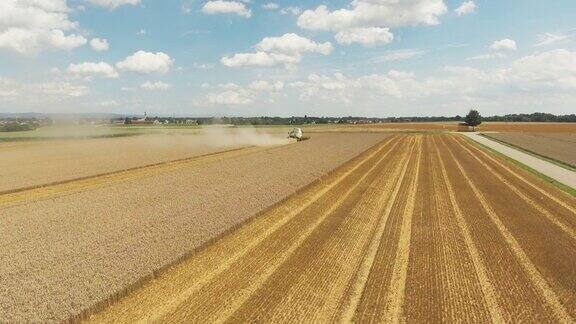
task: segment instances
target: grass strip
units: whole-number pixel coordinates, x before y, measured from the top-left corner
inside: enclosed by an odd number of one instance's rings
[[[562,191],[573,197],[576,197],[576,189],[557,181],[549,176],[545,175],[530,167],[512,158],[489,147],[481,143],[477,142],[472,139],[465,137],[469,142],[483,150],[491,153],[496,156],[513,164],[519,168],[524,170],[538,177],[544,181],[556,187]]]
[[[566,162],[550,157],[546,156],[530,150],[502,140],[483,133],[480,133],[479,135],[491,140],[495,141],[506,146],[519,150],[532,156],[542,159],[571,171],[576,171],[576,166],[570,164]]]

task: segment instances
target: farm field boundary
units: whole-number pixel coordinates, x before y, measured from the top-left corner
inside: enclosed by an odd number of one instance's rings
[[[533,169],[537,175],[541,174],[547,177],[541,177],[549,182],[551,181],[548,179],[553,179],[555,183],[558,183],[557,187],[568,190],[569,193],[576,189],[576,173],[570,170],[524,152],[477,134],[478,133],[463,133],[462,135],[477,143],[506,156],[529,169]]]
[[[0,207],[22,202],[41,199],[46,199],[50,197],[81,191],[115,182],[131,180],[149,176],[160,173],[175,170],[195,164],[207,162],[217,159],[234,157],[266,149],[261,147],[243,147],[202,155],[170,161],[162,162],[116,171],[50,183],[34,186],[21,188],[0,192]]]
[[[576,166],[571,164],[554,158],[549,156],[543,155],[526,148],[506,141],[495,137],[490,135],[490,133],[482,133],[479,135],[489,139],[519,150],[534,156],[545,160],[572,171],[576,171]]]
[[[514,165],[519,168],[535,176],[546,183],[550,184],[559,189],[563,192],[573,197],[576,197],[576,189],[562,183],[534,169],[529,166],[514,159],[494,149],[467,137],[466,137],[469,142],[473,145],[479,149],[498,157],[507,162]]]

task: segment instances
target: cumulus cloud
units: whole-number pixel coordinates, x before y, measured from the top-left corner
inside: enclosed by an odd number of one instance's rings
[[[365,46],[374,46],[378,44],[386,44],[391,42],[394,37],[389,28],[373,27],[367,27],[363,28],[352,28],[340,31],[335,35],[335,39],[336,39],[338,43],[348,45],[354,43],[359,43]]]
[[[397,61],[406,60],[422,55],[426,53],[426,51],[414,49],[402,49],[404,50],[399,50],[387,51],[380,57],[375,60],[377,61],[384,62]]]
[[[90,46],[96,51],[106,51],[109,49],[109,45],[106,39],[95,38],[90,41]]]
[[[274,10],[279,9],[279,5],[278,4],[273,2],[268,2],[270,3],[263,4],[262,7],[263,9],[268,10]]]
[[[212,0],[205,3],[201,10],[204,14],[235,14],[242,17],[247,18],[251,18],[251,10],[247,8],[243,2],[236,1],[216,0]]]
[[[86,0],[90,3],[97,6],[104,7],[110,9],[115,9],[120,6],[125,5],[136,5],[140,4],[141,0]]]
[[[74,64],[70,64],[66,70],[69,73],[76,76],[87,78],[97,77],[106,78],[117,78],[118,74],[113,66],[107,63],[103,62],[96,63],[94,62],[83,62],[85,63]]]
[[[237,53],[230,57],[223,57],[220,62],[229,67],[252,66],[272,66],[280,64],[284,64],[286,67],[290,67],[300,62],[303,53],[318,53],[324,55],[330,54],[333,49],[331,42],[319,43],[315,42],[307,38],[292,33],[288,33],[278,37],[267,37],[254,46],[256,53]]]
[[[140,85],[142,89],[154,91],[152,90],[166,90],[170,88],[170,85],[161,81],[151,82],[152,81],[147,81]]]
[[[153,53],[140,50],[123,60],[115,64],[120,70],[141,73],[164,73],[168,72],[173,64],[173,59],[168,55],[161,52]]]
[[[511,68],[504,71],[505,77],[510,80],[512,84],[524,90],[530,91],[531,90],[548,91],[552,90],[561,91],[568,90],[572,91],[576,90],[576,52],[572,52],[564,49],[558,49],[550,51],[526,56],[516,60],[512,63]]]
[[[415,25],[435,25],[439,24],[439,17],[447,12],[447,8],[443,0],[422,0],[400,1],[364,0],[353,0],[349,9],[341,9],[330,11],[327,6],[322,5],[313,10],[306,10],[298,17],[297,24],[302,28],[313,30],[323,30],[338,31],[350,28],[361,27],[377,27],[382,26],[391,27],[395,27]]]
[[[207,101],[209,104],[224,105],[242,105],[249,104],[253,103],[253,99],[247,95],[244,91],[235,91],[229,90],[219,93],[211,93],[207,95]]]
[[[474,1],[465,1],[458,7],[453,11],[458,15],[456,16],[461,16],[466,15],[472,13],[476,10],[477,6]]]
[[[256,80],[251,83],[248,87],[253,90],[259,91],[272,92],[277,92],[283,89],[284,88],[284,84],[282,81],[270,82],[263,80]]]
[[[482,54],[467,58],[467,60],[486,60],[500,58],[504,58],[507,56],[504,52],[509,52],[517,50],[517,46],[515,41],[511,39],[501,39],[503,40],[498,40],[492,43],[488,48],[492,51],[489,53]]]
[[[68,32],[78,28],[78,23],[70,20],[68,15],[71,10],[67,6],[65,0],[26,1],[12,0],[4,0],[0,2],[0,49],[7,49],[20,54],[31,54],[44,49],[49,49],[70,50],[85,44],[86,40],[83,36]]]
[[[504,39],[496,41],[490,46],[490,49],[497,51],[515,51],[517,48],[516,42],[514,40],[510,39]]]
[[[50,96],[63,98],[72,97],[81,97],[86,95],[90,92],[87,86],[74,84],[67,82],[46,82],[48,83],[39,84],[38,87],[41,94]]]
[[[576,52],[560,49],[525,56],[513,61],[508,67],[481,69],[465,66],[447,66],[426,76],[419,76],[412,72],[392,70],[383,74],[369,74],[352,77],[339,73],[331,75],[311,74],[304,80],[295,81],[288,84],[288,88],[295,90],[303,101],[313,101],[319,105],[328,101],[332,110],[345,106],[364,109],[373,107],[375,113],[383,106],[389,105],[400,109],[404,107],[416,113],[416,107],[423,105],[440,108],[458,113],[463,105],[473,105],[482,107],[483,111],[492,111],[489,113],[501,113],[508,107],[523,107],[520,109],[539,109],[544,104],[559,105],[565,109],[576,104]]]
[[[298,7],[292,6],[288,6],[290,7],[285,7],[280,10],[280,14],[285,15],[291,14],[295,16],[299,15],[302,11],[302,9]]]
[[[547,46],[559,44],[564,43],[568,40],[569,40],[571,36],[570,35],[560,34],[546,33],[538,36],[538,42],[534,45],[537,47]]]
[[[255,80],[246,85],[239,85],[235,83],[229,83],[219,84],[214,88],[221,89],[221,91],[208,93],[203,100],[198,101],[197,104],[202,105],[242,105],[251,104],[258,101],[273,102],[275,97],[279,95],[284,88],[284,82],[279,81]],[[203,84],[201,88],[206,89],[211,88],[210,84]]]

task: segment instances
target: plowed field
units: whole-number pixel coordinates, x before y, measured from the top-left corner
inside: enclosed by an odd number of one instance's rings
[[[388,322],[406,321],[413,322],[574,322],[576,314],[576,201],[521,170],[489,154],[457,135],[396,135],[372,148],[307,188],[298,192],[232,232],[193,254],[124,297],[92,310],[88,321],[103,322],[163,321],[168,322],[324,322],[333,321]]]

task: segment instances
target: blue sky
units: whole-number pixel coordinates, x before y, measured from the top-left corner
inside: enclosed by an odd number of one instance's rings
[[[204,116],[290,115],[373,116],[452,115],[465,113],[469,108],[477,108],[485,115],[540,111],[561,114],[575,112],[576,102],[576,3],[570,0],[542,1],[531,0],[501,1],[385,0],[328,1],[186,0],[3,0],[0,4],[0,112],[114,112],[121,113]]]

